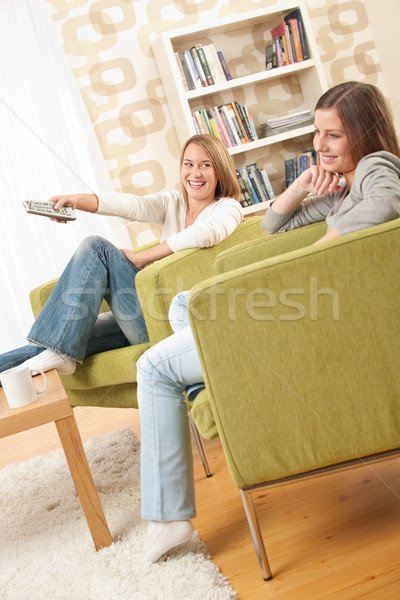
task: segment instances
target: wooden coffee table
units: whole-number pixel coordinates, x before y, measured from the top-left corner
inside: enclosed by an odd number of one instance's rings
[[[21,432],[54,421],[60,438],[74,484],[79,497],[96,550],[108,546],[113,542],[85,455],[80,435],[74,415],[65,391],[56,370],[46,372],[47,382],[47,389],[39,400],[25,407],[14,409],[9,408],[2,388],[0,388],[0,438]]]

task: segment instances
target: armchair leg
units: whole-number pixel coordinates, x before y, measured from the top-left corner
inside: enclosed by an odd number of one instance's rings
[[[211,477],[213,474],[208,458],[205,448],[203,440],[201,436],[193,418],[190,411],[188,411],[188,415],[189,421],[194,437],[200,457],[202,462],[206,477]]]
[[[255,549],[264,580],[268,580],[272,579],[272,576],[263,541],[253,500],[250,491],[240,490],[242,500]]]

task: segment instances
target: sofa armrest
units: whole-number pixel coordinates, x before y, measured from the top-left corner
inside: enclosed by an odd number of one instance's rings
[[[149,265],[136,275],[136,288],[145,319],[150,341],[153,344],[172,334],[172,330],[168,320],[168,313],[172,298],[179,292],[191,289],[197,283],[210,277],[213,273],[213,264],[217,255],[226,249],[241,243],[246,240],[256,239],[260,235],[262,217],[249,217],[230,235],[218,245],[208,248],[182,250],[154,263]]]
[[[256,240],[243,243],[225,251],[218,255],[214,264],[214,269],[215,273],[222,273],[268,258],[289,252],[312,244],[322,237],[326,232],[327,227],[326,222],[320,222],[283,233],[272,235],[265,233]]]
[[[189,314],[200,356],[209,398],[233,480],[240,489],[399,447],[400,415],[399,403],[400,371],[398,367],[400,356],[398,332],[400,326],[398,260],[400,252],[400,219],[344,236],[335,240],[301,249],[216,276],[194,287],[189,298]]]

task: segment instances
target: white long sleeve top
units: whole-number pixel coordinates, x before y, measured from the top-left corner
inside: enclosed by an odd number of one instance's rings
[[[97,214],[122,217],[127,220],[160,224],[163,228],[161,242],[166,241],[173,252],[185,249],[210,247],[219,243],[234,231],[243,219],[243,209],[239,202],[232,198],[222,198],[209,204],[199,215],[191,226],[185,228],[185,220],[187,210],[183,195],[178,189],[165,192],[140,196],[125,193],[109,192],[98,194],[99,202]]]

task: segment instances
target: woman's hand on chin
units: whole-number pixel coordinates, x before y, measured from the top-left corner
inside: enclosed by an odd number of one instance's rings
[[[296,183],[301,186],[302,186],[305,191],[313,193],[317,195],[339,191],[343,189],[339,184],[339,178],[337,174],[326,170],[321,165],[314,165],[305,171],[297,178]]]

